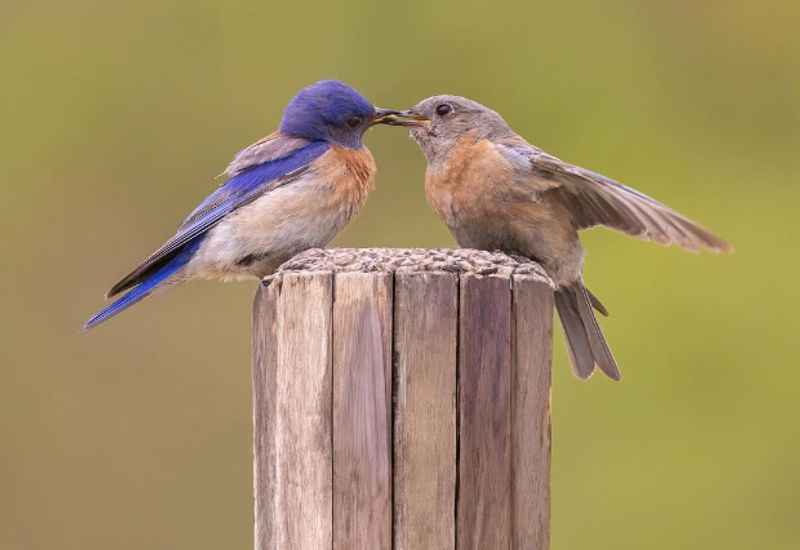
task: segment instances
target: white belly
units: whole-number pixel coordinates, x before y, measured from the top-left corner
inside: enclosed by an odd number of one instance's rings
[[[309,178],[304,178],[268,193],[230,215],[210,230],[200,248],[187,267],[186,276],[230,280],[256,277],[261,278],[271,273],[282,263],[303,250],[327,245],[350,219],[354,211],[341,204],[332,187],[315,183]]]

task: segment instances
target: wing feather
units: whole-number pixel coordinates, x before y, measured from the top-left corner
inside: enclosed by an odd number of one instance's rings
[[[500,144],[501,148],[513,150],[515,155],[524,154],[528,157],[531,181],[537,189],[545,189],[544,193],[553,193],[567,205],[577,229],[584,229],[600,225],[604,225],[643,239],[652,240],[665,245],[675,244],[694,251],[704,248],[719,252],[732,251],[731,245],[708,230],[654,199],[638,191],[597,173],[565,162],[529,144],[517,136]]]
[[[227,215],[268,192],[294,181],[308,169],[311,163],[329,149],[328,143],[317,141],[311,142],[294,138],[285,138],[278,134],[273,134],[239,153],[226,171],[230,177],[198,206],[184,221],[174,236],[110,289],[106,297],[111,297],[138,284],[167,261],[188,243],[198,239]]]

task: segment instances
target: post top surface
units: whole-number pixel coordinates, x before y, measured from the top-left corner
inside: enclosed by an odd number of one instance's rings
[[[386,272],[447,272],[457,274],[471,274],[487,276],[518,276],[535,279],[552,287],[553,283],[539,264],[525,257],[507,254],[497,251],[492,252],[472,249],[374,248],[341,248],[321,249],[317,248],[305,251],[281,265],[275,274],[269,277],[265,281],[288,273],[307,272],[331,272],[338,273],[359,272],[363,273]]]

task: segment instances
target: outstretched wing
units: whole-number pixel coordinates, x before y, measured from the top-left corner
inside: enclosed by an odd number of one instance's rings
[[[189,243],[198,239],[227,215],[277,187],[290,183],[307,170],[311,162],[328,150],[328,144],[320,141],[311,142],[295,138],[288,138],[275,133],[245,149],[236,156],[224,174],[230,178],[209,196],[187,217],[174,236],[110,289],[106,297],[113,296],[138,284],[170,259]]]
[[[520,157],[525,157],[531,180],[535,187],[543,192],[556,194],[572,214],[576,228],[583,229],[599,225],[604,225],[644,239],[652,240],[665,245],[676,244],[692,251],[704,248],[719,252],[732,250],[731,245],[706,229],[661,203],[633,189],[600,174],[569,164],[529,144],[516,136],[498,144],[499,150],[518,168]]]

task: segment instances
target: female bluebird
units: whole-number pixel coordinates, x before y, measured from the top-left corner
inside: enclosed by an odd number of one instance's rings
[[[384,122],[397,111],[377,109],[354,89],[339,81],[328,80],[318,82],[301,90],[286,107],[278,130],[238,153],[224,172],[226,181],[194,210],[178,229],[177,233],[140,265],[111,288],[106,297],[129,291],[88,320],[83,328],[92,328],[138,302],[158,288],[195,278],[233,279],[263,277],[271,273],[282,263],[305,249],[325,246],[348,222],[364,203],[374,184],[376,166],[372,155],[362,142],[364,132],[374,124]]]
[[[574,371],[581,378],[588,378],[597,367],[614,380],[620,379],[620,371],[594,316],[593,308],[604,315],[609,314],[601,302],[583,286],[582,273],[584,253],[578,235],[579,230],[602,225],[666,245],[676,244],[690,250],[706,248],[716,251],[730,251],[729,244],[670,208],[635,190],[594,172],[569,164],[531,145],[513,131],[498,113],[474,101],[460,97],[444,95],[425,99],[388,123],[407,126],[427,159],[425,187],[428,200],[447,225],[461,246],[489,250],[496,249],[529,257],[541,264],[556,284],[555,302],[567,339]]]

